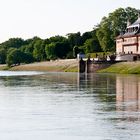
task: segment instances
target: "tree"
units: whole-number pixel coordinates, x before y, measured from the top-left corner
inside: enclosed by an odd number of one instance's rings
[[[1,44],[5,49],[14,48],[19,48],[23,45],[25,44],[24,40],[20,38],[11,38],[7,41],[6,41]]]
[[[45,52],[45,45],[43,41],[44,40],[37,40],[34,44],[33,56],[36,60],[37,61],[41,61],[45,60],[46,55]]]
[[[110,21],[106,18],[105,17],[101,25],[99,26],[99,30],[97,30],[97,35],[98,39],[103,51],[110,51],[114,49],[112,48],[115,48],[114,44],[115,46],[114,39],[111,38],[111,36],[113,33],[111,29],[110,28]]]
[[[8,52],[6,63],[7,61],[8,66],[17,65],[18,64],[19,65],[22,61],[23,60],[22,57],[23,55],[21,51],[17,49],[14,48],[14,49],[9,50],[9,54]]]
[[[75,33],[71,33],[67,34],[69,43],[70,43],[71,48],[73,48],[76,44],[78,46],[82,45],[81,34],[82,33],[79,32]]]
[[[70,50],[70,47],[68,41],[61,41],[63,42],[59,42],[55,43],[55,52],[57,57],[60,58],[66,58],[66,57]]]
[[[1,48],[0,51],[0,64],[5,64],[6,62],[6,50],[3,48]]]
[[[62,36],[57,35],[57,36],[50,37],[50,38],[46,40],[46,43],[49,44],[53,42],[62,42],[66,40],[66,38]]]
[[[34,47],[32,43],[31,43],[28,45],[23,46],[25,47],[24,50],[25,53],[28,53],[32,55],[33,57],[33,53]]]
[[[47,58],[47,59],[51,60],[49,59],[56,59],[57,57],[55,51],[55,47],[56,47],[55,43],[50,43],[52,44],[46,45],[45,49]]]
[[[86,32],[82,34],[81,38],[82,44],[84,44],[86,40],[92,38],[93,34],[92,30],[91,32]]]
[[[30,63],[34,62],[34,59],[32,55],[28,53],[24,53],[20,54],[22,55],[22,61],[20,62],[25,63]]]
[[[69,53],[71,50],[69,42],[67,38],[60,36],[54,36],[56,37],[52,37],[48,40],[45,40],[46,44],[45,51],[46,51],[46,55],[47,59],[52,59],[61,58],[65,58],[69,55],[70,57],[70,53]]]
[[[84,44],[84,48],[86,53],[100,52],[101,50],[101,48],[98,41],[97,40],[92,38],[93,39],[87,39],[85,43]]]

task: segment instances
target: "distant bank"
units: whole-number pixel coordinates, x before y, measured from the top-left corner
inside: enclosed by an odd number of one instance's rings
[[[66,59],[64,60],[47,61],[43,62],[29,64],[21,65],[10,68],[9,70],[18,71],[41,71],[58,72],[78,72],[78,67],[79,63],[78,60],[74,59]],[[98,71],[100,73],[110,73],[127,74],[140,74],[140,61],[135,61],[137,62],[122,62],[114,64],[109,67],[105,69]],[[0,65],[0,70],[2,70],[7,69],[6,65]]]
[[[19,71],[44,71],[59,72],[78,72],[78,61],[75,59],[64,59],[66,60],[61,60],[49,61],[34,63],[30,64],[26,64],[13,67],[8,70]],[[5,68],[3,67],[1,66],[1,68]]]

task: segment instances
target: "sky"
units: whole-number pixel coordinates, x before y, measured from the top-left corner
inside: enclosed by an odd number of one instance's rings
[[[99,23],[104,16],[108,16],[108,14],[112,12],[116,9],[121,7],[124,8],[128,7],[128,6],[133,8],[140,9],[140,0],[0,0],[0,42],[6,41],[10,38],[20,37],[24,39],[28,39],[37,36],[43,39],[51,37],[51,36],[60,35],[64,36],[69,33],[74,33],[79,32],[83,33],[87,31],[91,31],[95,25],[96,26]]]

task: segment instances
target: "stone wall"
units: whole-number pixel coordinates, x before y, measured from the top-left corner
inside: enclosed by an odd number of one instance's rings
[[[96,62],[92,61],[89,59],[85,61],[81,59],[79,62],[79,72],[82,73],[93,73],[97,72],[97,71],[108,67],[112,65],[114,62],[108,61],[110,62],[106,61],[100,61]]]

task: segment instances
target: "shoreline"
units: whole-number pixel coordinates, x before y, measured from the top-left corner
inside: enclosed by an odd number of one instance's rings
[[[76,59],[66,59],[62,60],[48,61],[41,62],[37,62],[29,64],[24,64],[17,66],[13,66],[15,67],[8,68],[6,64],[2,65],[0,65],[0,70],[20,71],[40,71],[57,72],[78,72],[79,61]],[[100,70],[97,71],[97,73],[107,73],[124,74],[140,74],[140,61],[137,61],[133,62],[121,62],[114,64],[113,64],[107,68]]]
[[[51,61],[37,62],[29,64],[20,64],[22,65],[12,67],[7,70],[14,71],[41,71],[56,72],[78,72],[78,60],[74,59],[66,59],[64,60],[57,60]]]
[[[105,69],[99,70],[98,73],[108,73],[123,74],[140,74],[140,61],[133,61],[131,62],[121,62],[114,64],[109,67]]]

